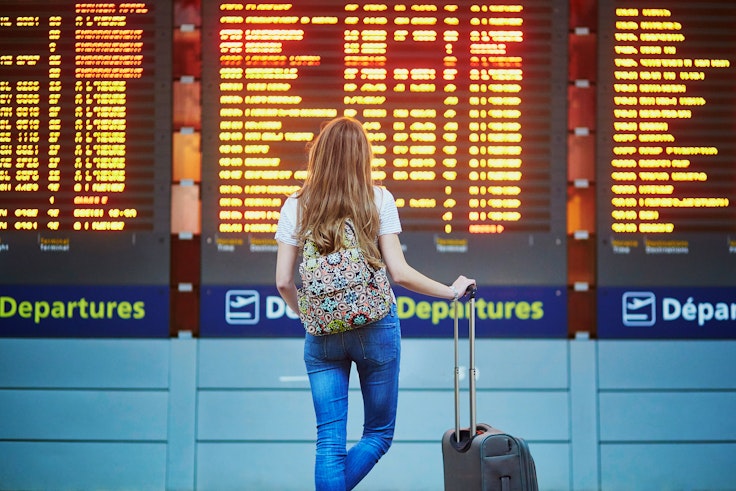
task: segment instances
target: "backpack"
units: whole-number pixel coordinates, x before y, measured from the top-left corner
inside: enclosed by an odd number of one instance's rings
[[[352,221],[348,219],[345,226],[343,248],[326,255],[320,255],[314,242],[310,239],[305,240],[302,253],[303,258],[299,268],[302,284],[298,291],[299,316],[307,333],[318,336],[343,332],[365,325],[385,317],[389,311],[393,302],[393,297],[385,267],[378,269],[371,267],[359,246]]]

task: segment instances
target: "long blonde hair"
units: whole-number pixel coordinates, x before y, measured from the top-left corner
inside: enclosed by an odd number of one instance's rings
[[[316,138],[310,148],[306,180],[297,195],[299,199],[299,224],[298,237],[302,242],[310,235],[321,254],[327,254],[343,248],[345,221],[349,218],[353,222],[359,245],[370,264],[375,267],[380,267],[382,260],[376,241],[379,230],[379,213],[375,203],[374,186],[371,171],[373,152],[366,132],[359,121],[348,117],[338,117],[327,124]]]

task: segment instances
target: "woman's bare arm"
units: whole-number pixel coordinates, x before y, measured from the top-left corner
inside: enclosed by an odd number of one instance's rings
[[[407,263],[397,234],[388,234],[379,236],[379,248],[387,269],[395,283],[417,293],[440,298],[453,299],[457,295],[462,296],[469,286],[475,284],[475,280],[461,275],[449,286],[430,278],[417,270]]]
[[[297,295],[297,289],[294,281],[295,269],[296,264],[299,254],[299,249],[295,246],[289,245],[278,241],[277,261],[276,268],[276,285],[279,293],[286,303],[295,313],[299,313]]]

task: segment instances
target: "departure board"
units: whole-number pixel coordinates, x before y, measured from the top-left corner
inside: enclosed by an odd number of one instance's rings
[[[701,2],[651,1],[645,5],[622,1],[601,2],[599,133],[599,234],[601,239],[599,277],[601,284],[732,285],[736,266],[736,142],[733,137],[736,126],[736,93],[733,89],[736,77],[736,10],[730,1]]]
[[[682,1],[627,2],[606,0],[599,3],[599,51],[598,232],[598,336],[612,338],[733,338],[736,333],[736,144],[734,137],[736,126],[736,9],[731,1],[686,2]]]
[[[274,236],[282,202],[304,181],[308,146],[325,122],[342,115],[358,118],[366,128],[374,148],[373,177],[395,195],[403,229],[400,237],[410,264],[447,282],[463,270],[486,285],[564,285],[566,281],[565,219],[567,70],[565,63],[567,40],[567,1],[494,2],[462,1],[322,1],[312,2],[203,2],[203,70],[202,285],[273,285],[276,244]]]
[[[169,2],[113,2],[33,1],[0,2],[0,266],[5,284],[168,283],[169,194],[171,170],[171,10]]]

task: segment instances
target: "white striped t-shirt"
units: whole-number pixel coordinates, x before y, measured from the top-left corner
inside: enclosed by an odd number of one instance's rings
[[[379,218],[380,224],[379,235],[394,234],[399,234],[402,230],[398,213],[394,197],[387,189],[375,186],[375,201],[379,211]],[[297,206],[298,200],[293,194],[285,202],[282,206],[275,236],[277,240],[286,244],[299,247],[299,243],[296,234],[298,229],[297,216]]]

